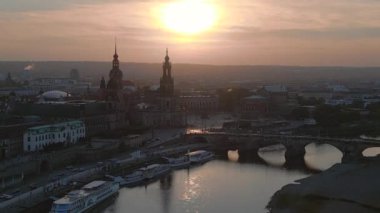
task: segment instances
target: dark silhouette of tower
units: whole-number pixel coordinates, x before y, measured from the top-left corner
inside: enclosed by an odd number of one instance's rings
[[[168,49],[166,49],[166,53],[165,60],[163,63],[163,72],[162,76],[160,80],[160,90],[161,110],[164,111],[175,111],[175,107],[174,86],[174,79],[172,76],[172,71],[171,73],[172,66],[169,55],[168,54]]]
[[[100,85],[100,89],[105,90],[106,88],[106,83],[103,75],[101,81]]]
[[[176,105],[177,101],[177,97],[174,91],[174,79],[172,75],[172,66],[168,52],[168,49],[166,49],[166,55],[163,62],[162,67],[162,75],[160,79],[160,83],[159,96],[156,103],[157,103],[156,107],[142,111],[141,116],[142,124],[153,128],[158,127],[181,127],[185,125],[186,121],[185,114]]]
[[[109,100],[122,102],[121,91],[123,86],[122,84],[123,74],[119,67],[119,61],[117,51],[116,41],[115,43],[115,52],[113,58],[111,71],[109,73],[109,80],[106,87],[107,89],[107,99]]]
[[[170,58],[168,54],[168,49],[166,49],[166,53],[165,60],[163,64],[163,74],[160,80],[160,95],[163,97],[170,97],[174,96],[174,79],[173,79],[171,71],[172,65],[170,61]]]

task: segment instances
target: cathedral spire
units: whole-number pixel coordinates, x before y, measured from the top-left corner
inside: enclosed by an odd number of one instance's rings
[[[115,55],[117,55],[117,41],[115,36]]]
[[[169,59],[168,48],[166,48],[166,51],[165,62],[169,62],[170,58]]]
[[[119,67],[119,63],[117,51],[117,41],[115,37],[115,52],[113,58],[113,68],[114,68],[118,69]]]
[[[115,48],[114,59],[116,57],[117,58],[118,57],[117,50],[117,41],[115,36]]]

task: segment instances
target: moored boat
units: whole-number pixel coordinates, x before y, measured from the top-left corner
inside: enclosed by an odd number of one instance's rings
[[[113,181],[118,183],[120,187],[125,186],[126,184],[126,182],[124,178],[119,176],[105,175],[105,179],[106,178]]]
[[[112,181],[102,181],[98,180],[89,183],[84,186],[79,190],[72,191],[63,197],[53,202],[53,204],[50,213],[80,213],[88,211],[105,200],[118,192],[119,188],[119,183]]]
[[[185,156],[182,156],[175,158],[164,157],[165,160],[167,161],[171,168],[176,169],[186,168],[186,167],[190,166],[190,162],[191,163],[188,155],[183,155]]]
[[[146,167],[140,168],[140,170],[144,173],[145,179],[146,180],[151,180],[157,178],[170,172],[171,170],[171,168],[169,164],[152,164]]]
[[[204,163],[214,158],[214,153],[209,151],[203,150],[197,150],[199,151],[194,151],[186,154],[189,158],[191,163],[197,164],[202,163]]]
[[[128,187],[129,187],[138,185],[144,181],[145,177],[144,172],[139,169],[128,175],[126,175],[124,179],[126,184],[124,185]]]
[[[138,185],[147,181],[155,180],[155,179],[160,177],[170,172],[171,168],[169,164],[151,164],[151,165],[137,169],[132,173],[128,175],[126,175],[124,179],[127,187],[130,187]]]

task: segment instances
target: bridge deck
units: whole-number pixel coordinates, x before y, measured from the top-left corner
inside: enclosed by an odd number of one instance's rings
[[[296,140],[300,140],[327,142],[350,143],[354,144],[373,145],[377,146],[380,145],[380,141],[378,140],[364,139],[358,139],[336,138],[324,137],[302,136],[287,135],[265,134],[245,133],[241,133],[219,132],[205,132],[203,133],[190,133],[186,135],[191,136],[216,136],[221,135],[219,136],[239,137],[243,137],[247,138],[252,137],[267,139],[273,139]]]

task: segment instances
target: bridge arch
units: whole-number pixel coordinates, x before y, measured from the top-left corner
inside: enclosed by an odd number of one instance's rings
[[[259,157],[265,161],[265,163],[271,165],[271,166],[280,167],[284,166],[284,165],[286,161],[285,157],[286,147],[282,144],[279,143],[279,144],[270,145],[270,146],[261,147],[258,151],[258,153]]]
[[[305,146],[306,153],[304,158],[306,166],[312,170],[318,171],[322,171],[327,169],[336,164],[342,162],[343,154],[343,153],[340,149],[333,145],[328,143],[311,143]]]
[[[365,149],[362,153],[364,157],[375,157],[380,155],[380,147],[369,147]]]

